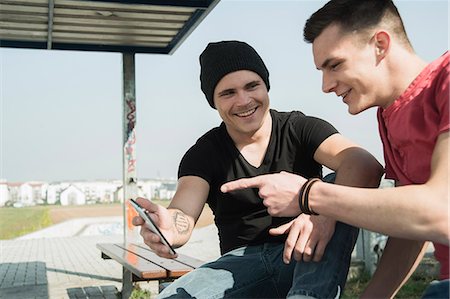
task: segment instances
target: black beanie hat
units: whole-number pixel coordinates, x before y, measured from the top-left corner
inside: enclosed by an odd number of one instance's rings
[[[263,61],[254,48],[244,42],[236,41],[222,41],[220,42],[209,43],[200,56],[200,63],[201,69],[200,74],[201,88],[207,99],[211,107],[215,109],[213,97],[214,91],[217,84],[223,77],[229,73],[241,70],[249,70],[258,74],[264,82],[268,90],[270,89],[269,78],[269,73]]]

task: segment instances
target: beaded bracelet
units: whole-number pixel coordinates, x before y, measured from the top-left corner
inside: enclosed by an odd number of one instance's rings
[[[316,213],[309,207],[309,193],[311,188],[313,184],[319,181],[322,181],[318,178],[311,178],[307,180],[307,181],[301,188],[299,194],[299,206],[302,213],[309,215],[320,215]]]

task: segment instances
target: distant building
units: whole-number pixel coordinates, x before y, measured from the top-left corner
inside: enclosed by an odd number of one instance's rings
[[[62,183],[56,182],[58,183],[50,183],[47,188],[46,200],[47,204],[53,205],[59,203],[60,199],[60,195],[61,191],[69,187],[70,183]]]
[[[124,191],[122,186],[121,185],[114,193],[114,200],[117,202],[123,203],[124,201]],[[148,198],[146,194],[145,194],[143,190],[139,185],[137,188],[137,196],[140,197]]]
[[[25,184],[20,185],[19,190],[19,195],[20,201],[23,205],[28,206],[34,205],[33,204],[33,195],[34,195],[32,186],[28,183],[23,183]]]
[[[143,193],[143,197],[151,199],[154,198],[159,197],[158,191],[162,184],[162,180],[149,180],[141,179],[143,180],[138,180],[137,185],[142,189]]]
[[[73,182],[77,187],[85,193],[87,203],[110,203],[114,202],[114,195],[116,191],[122,184],[122,182],[117,180],[112,181],[103,181]]]
[[[177,184],[176,182],[164,182],[160,187],[158,191],[159,193],[159,199],[166,200],[171,200],[175,194],[176,190]]]
[[[50,183],[30,181],[31,182],[8,182],[5,180],[0,180],[0,207],[5,205],[20,206],[28,206],[40,204],[50,204],[73,205],[101,203],[123,202],[123,194],[122,181],[118,180],[100,181],[76,181],[54,182]],[[137,186],[138,196],[153,199],[171,199],[175,193],[177,182],[173,180],[155,179],[143,179],[138,181]]]
[[[36,203],[41,204],[46,204],[47,202],[47,193],[49,185],[48,183],[44,182],[43,184],[42,182],[40,193],[40,200]]]
[[[60,202],[62,206],[75,205],[82,205],[86,204],[86,196],[84,192],[77,187],[73,185],[71,185],[65,189],[61,191],[60,196]]]
[[[8,192],[8,203],[9,205],[13,205],[15,203],[20,202],[20,186],[24,183],[18,182],[7,182]]]
[[[9,198],[9,194],[7,182],[6,180],[0,180],[0,207],[3,207],[8,202]]]
[[[26,183],[10,182],[4,182],[7,187],[7,195],[2,195],[2,199],[0,201],[3,201],[4,196],[6,199],[3,204],[23,206],[31,206],[44,203],[46,193],[47,183],[31,181]]]

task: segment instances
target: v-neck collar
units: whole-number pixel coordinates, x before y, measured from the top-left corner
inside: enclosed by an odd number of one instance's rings
[[[274,120],[273,110],[271,108],[269,111],[272,120],[270,136],[269,142],[265,152],[264,156],[260,165],[259,166],[255,166],[247,161],[247,160],[238,149],[235,144],[231,137],[228,133],[226,129],[226,125],[222,122],[221,127],[221,131],[222,129],[223,133],[227,140],[228,145],[232,148],[232,152],[233,151],[238,155],[239,159],[249,167],[255,170],[261,170],[264,166],[268,164],[271,159],[268,156],[270,152],[273,152],[270,150],[273,146],[275,137],[274,135],[276,123]]]

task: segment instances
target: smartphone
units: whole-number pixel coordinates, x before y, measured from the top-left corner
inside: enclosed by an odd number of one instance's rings
[[[153,232],[159,236],[161,241],[164,245],[168,246],[172,255],[175,255],[176,253],[172,246],[169,244],[167,240],[153,221],[147,214],[147,211],[135,201],[132,199],[129,200],[134,208],[144,220],[148,228]]]

